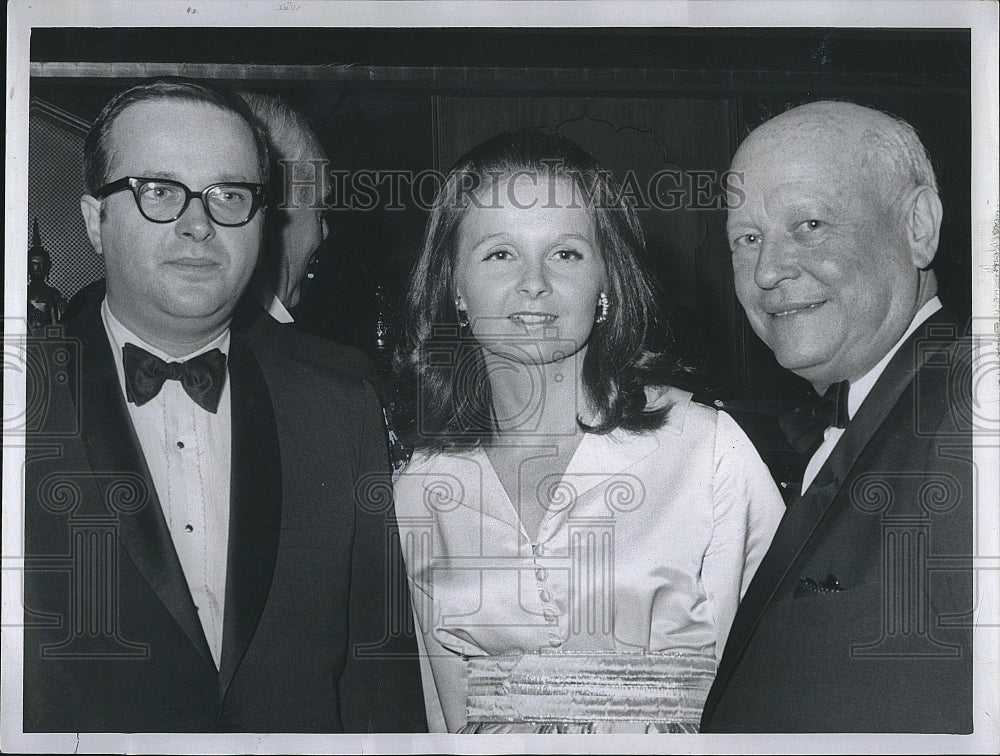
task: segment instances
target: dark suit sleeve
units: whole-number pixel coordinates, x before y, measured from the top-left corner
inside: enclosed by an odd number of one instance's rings
[[[358,409],[359,458],[357,463],[356,523],[351,562],[350,615],[348,658],[341,680],[341,714],[347,732],[425,732],[427,728],[423,702],[417,651],[404,566],[392,501],[392,490],[386,450],[385,427],[380,405],[373,391],[366,387],[362,404]]]

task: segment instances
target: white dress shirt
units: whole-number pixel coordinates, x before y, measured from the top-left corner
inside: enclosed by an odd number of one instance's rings
[[[215,662],[218,668],[222,646],[229,522],[231,455],[231,412],[228,372],[216,414],[211,413],[196,404],[184,391],[179,381],[167,379],[158,395],[140,407],[127,401],[128,411],[140,443],[164,516]],[[167,361],[182,361],[217,348],[228,355],[231,335],[228,330],[205,346],[183,357],[171,357],[130,332],[111,312],[105,299],[100,310],[111,343],[120,384],[125,394],[122,346],[131,343]]]
[[[848,398],[848,418],[852,419],[892,358],[909,336],[927,319],[943,306],[940,300],[936,295],[923,305],[914,317],[904,334],[879,362],[867,373],[855,382],[850,383]],[[824,433],[824,441],[812,456],[806,468],[801,489],[803,494],[815,479],[819,471],[830,455],[846,429],[829,427]]]
[[[284,324],[294,323],[294,318],[277,295],[269,285],[265,284],[260,287],[259,294],[259,298],[262,305],[270,316],[279,323]]]

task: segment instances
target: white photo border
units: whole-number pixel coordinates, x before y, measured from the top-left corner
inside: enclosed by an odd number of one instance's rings
[[[969,28],[972,33],[972,196],[971,223],[974,327],[987,341],[998,338],[1000,247],[998,243],[998,4],[973,0],[930,0],[926,2],[843,0],[823,2],[649,1],[617,2],[565,0],[490,2],[427,1],[341,2],[334,0],[158,0],[151,2],[76,0],[37,2],[13,0],[8,4],[6,104],[7,117],[5,219],[5,256],[4,325],[22,321],[26,279],[27,218],[29,54],[31,28],[50,27],[428,27],[720,27]],[[680,753],[983,753],[1000,751],[1000,543],[997,507],[979,506],[977,554],[994,555],[995,568],[979,571],[975,667],[976,731],[972,736],[830,735],[761,736],[677,735],[661,741],[654,736],[249,735],[77,734],[25,734],[21,732],[21,606],[20,569],[24,450],[17,440],[5,438],[3,447],[2,694],[0,749],[5,752],[154,753],[353,753],[440,752],[485,753],[628,753],[667,749]],[[5,363],[3,391],[5,419],[24,408],[25,376]],[[994,495],[1000,478],[1000,452],[994,436],[993,443],[977,443],[976,465],[987,476]],[[997,375],[975,387],[980,402],[997,402]]]

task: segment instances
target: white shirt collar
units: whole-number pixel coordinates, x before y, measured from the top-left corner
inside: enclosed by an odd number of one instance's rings
[[[921,324],[942,307],[942,303],[938,297],[934,296],[919,309],[913,318],[908,328],[897,342],[875,366],[857,381],[850,384],[850,390],[848,394],[848,417],[852,419],[892,358],[906,340]]]
[[[294,322],[294,318],[289,312],[282,302],[278,297],[271,286],[267,284],[263,284],[260,288],[259,293],[260,302],[270,316],[280,323],[286,324]]]

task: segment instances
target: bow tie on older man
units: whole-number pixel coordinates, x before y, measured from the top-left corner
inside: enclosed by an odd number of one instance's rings
[[[779,424],[793,448],[807,459],[811,457],[822,443],[827,428],[846,428],[849,420],[848,409],[848,400],[849,382],[845,380],[831,385],[823,395],[810,407],[800,407],[779,419]]]
[[[154,398],[161,390],[166,380],[177,380],[191,399],[204,409],[215,415],[217,411],[226,374],[226,355],[217,348],[208,351],[182,362],[168,362],[128,342],[122,348],[127,400],[141,406]]]

